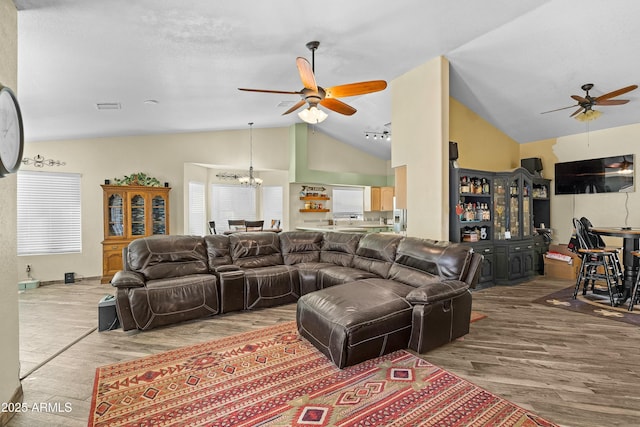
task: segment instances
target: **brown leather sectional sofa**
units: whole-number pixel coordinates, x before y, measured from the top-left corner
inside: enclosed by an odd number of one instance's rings
[[[409,348],[422,353],[468,333],[471,309],[471,288],[476,284],[482,257],[463,245],[441,241],[374,233],[308,232],[291,231],[278,234],[267,232],[199,236],[153,236],[133,241],[124,251],[124,270],[117,273],[111,283],[116,289],[116,306],[123,330],[146,329],[217,314],[297,302],[297,320],[299,332],[341,368],[402,348]]]

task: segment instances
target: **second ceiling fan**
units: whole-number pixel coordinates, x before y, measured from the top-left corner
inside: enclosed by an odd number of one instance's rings
[[[299,113],[300,118],[306,122],[314,124],[323,121],[328,115],[318,108],[318,104],[338,113],[349,116],[354,114],[357,110],[337,98],[361,95],[383,90],[388,86],[385,80],[368,81],[346,84],[325,88],[317,85],[315,77],[315,51],[319,46],[319,41],[311,41],[305,45],[312,53],[312,63],[302,57],[296,58],[296,64],[304,88],[298,91],[285,91],[258,89],[238,88],[239,90],[255,92],[285,94],[295,94],[300,95],[302,99],[282,114],[285,115],[291,113],[308,103],[308,108]]]
[[[578,107],[570,116],[571,117],[581,114],[586,116],[596,112],[593,107],[597,105],[602,106],[623,105],[630,101],[626,99],[610,99],[636,89],[639,85],[631,85],[593,98],[588,92],[595,86],[591,83],[588,83],[581,86],[581,89],[585,91],[585,96],[571,95],[571,98],[578,102],[577,104],[553,110],[543,112],[542,114]],[[593,118],[597,118],[598,114],[593,116]]]

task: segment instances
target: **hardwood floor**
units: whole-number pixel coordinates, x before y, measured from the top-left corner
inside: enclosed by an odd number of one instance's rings
[[[474,310],[484,312],[488,317],[471,325],[471,332],[462,339],[423,355],[427,360],[563,426],[640,426],[640,367],[635,363],[639,356],[640,328],[631,325],[534,303],[535,299],[571,285],[571,282],[537,279],[515,286],[492,287],[474,292]],[[20,296],[20,353],[25,403],[31,408],[34,404],[49,403],[48,410],[19,413],[9,422],[8,426],[86,426],[96,367],[163,351],[295,319],[295,304],[249,312],[238,312],[139,333],[126,333],[121,330],[97,332],[97,303],[103,296],[112,292],[112,288],[95,280],[86,280],[72,284],[54,284],[23,292]],[[37,366],[61,350],[60,354],[38,368]]]

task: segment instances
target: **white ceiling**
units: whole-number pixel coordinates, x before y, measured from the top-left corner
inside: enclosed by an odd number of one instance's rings
[[[296,0],[244,0],[222,1],[192,0],[13,0],[18,9],[18,92],[23,114],[27,141],[237,129],[246,129],[249,121],[257,127],[284,127],[300,121],[296,114],[282,115],[299,96],[241,92],[238,87],[299,91],[302,87],[295,63],[296,56],[312,57],[305,44],[313,39],[322,42],[315,56],[316,79],[322,87],[375,79],[391,80],[437,56],[444,55],[451,63],[451,95],[520,143],[584,132],[586,124],[569,118],[574,108],[547,114],[541,112],[575,104],[570,95],[584,95],[580,85],[594,82],[593,97],[640,81],[640,24],[640,3],[636,0],[446,0],[326,0],[319,2]],[[364,131],[383,131],[391,119],[391,88],[382,92],[341,99],[359,110],[349,117],[332,112],[318,130],[381,158],[390,158],[390,143],[364,139]],[[619,97],[631,100],[630,104],[597,108],[605,114],[588,125],[593,130],[640,122],[640,89]],[[96,103],[119,102],[123,109],[115,111],[97,111]],[[158,100],[158,105],[145,104],[145,100]]]

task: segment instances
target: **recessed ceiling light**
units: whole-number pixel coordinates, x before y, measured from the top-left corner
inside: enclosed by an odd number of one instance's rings
[[[149,99],[144,101],[144,104],[149,105],[156,105],[160,102],[154,99]]]
[[[121,104],[116,102],[114,103],[97,103],[96,106],[98,110],[117,110],[121,109]]]

